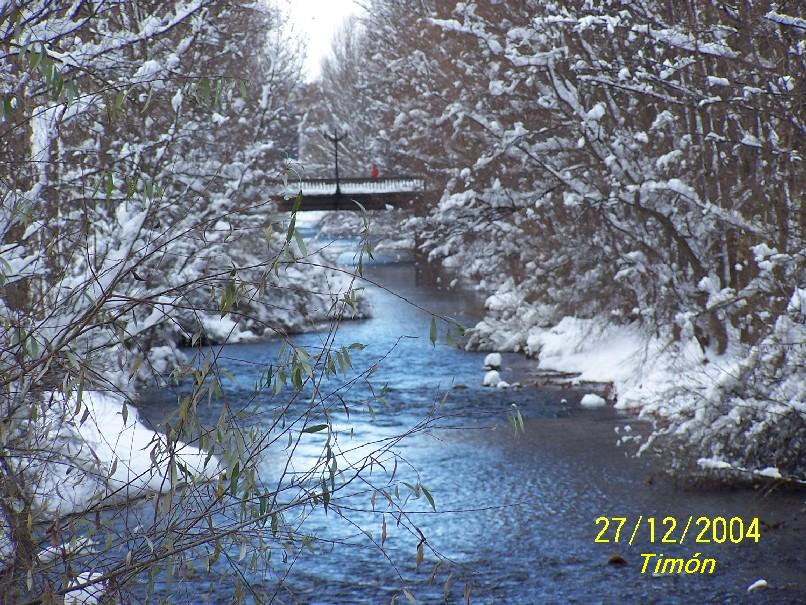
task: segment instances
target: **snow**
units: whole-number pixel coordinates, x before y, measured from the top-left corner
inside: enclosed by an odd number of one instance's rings
[[[377,179],[340,180],[340,186],[341,192],[346,195],[353,194],[376,194],[406,192],[419,192],[425,189],[424,179],[389,178],[375,178]],[[294,195],[301,191],[304,196],[311,196],[336,195],[336,185],[335,180],[329,179],[321,180],[289,180],[287,186],[278,182],[278,191],[284,193],[290,193]]]
[[[557,324],[549,329],[534,327],[526,334],[526,354],[537,357],[540,369],[580,372],[580,380],[609,382],[613,381],[622,386],[633,382],[633,372],[643,358],[646,342],[639,328],[633,325],[619,326],[607,324],[601,321],[565,317]]]
[[[492,96],[499,96],[504,94],[508,92],[507,88],[503,84],[502,80],[492,80],[489,85],[489,94]]]
[[[682,150],[675,149],[666,154],[659,156],[655,162],[656,167],[660,170],[666,169],[681,161],[684,156]]]
[[[756,472],[757,475],[764,477],[776,479],[781,479],[782,475],[778,469],[774,467],[766,467]]]
[[[489,370],[484,374],[482,385],[486,387],[494,387],[498,385],[501,381],[500,375],[498,371],[494,370]]]
[[[64,605],[95,605],[100,604],[107,587],[106,581],[102,581],[77,589],[69,590],[102,577],[102,574],[94,572],[82,572],[68,582],[67,586],[68,590],[65,594],[64,601]]]
[[[30,121],[30,158],[35,164],[38,175],[38,183],[31,192],[30,196],[35,197],[38,190],[48,182],[48,173],[47,169],[51,151],[51,145],[58,135],[57,120],[59,106],[39,106],[33,109]]]
[[[796,17],[779,13],[775,11],[770,11],[764,17],[768,19],[782,25],[798,28],[806,31],[806,19]]]
[[[606,405],[606,400],[600,396],[592,393],[588,393],[583,396],[580,401],[580,406],[591,408],[595,408],[602,407]]]
[[[647,34],[653,38],[670,46],[688,51],[692,51],[712,56],[729,58],[734,59],[739,54],[726,44],[714,42],[703,42],[699,40],[691,34],[670,29],[654,30],[648,25],[640,24],[633,26],[634,32]]]
[[[54,453],[70,460],[70,465],[50,464],[41,468],[41,477],[34,490],[36,503],[54,517],[84,510],[100,498],[107,502],[117,502],[148,492],[163,492],[170,488],[169,473],[169,456],[165,449],[165,438],[140,422],[136,408],[127,405],[124,421],[124,400],[120,395],[97,391],[88,391],[83,393],[80,407],[74,396],[67,400],[59,393],[52,394],[44,421],[50,440],[56,447]],[[193,480],[206,480],[218,474],[221,468],[215,456],[205,465],[206,453],[195,447],[178,442],[175,448],[175,460],[182,463],[193,476]]]
[[[171,99],[171,105],[174,111],[174,112],[178,114],[183,100],[183,92],[181,88],[178,88],[176,92]]]
[[[729,86],[731,84],[727,78],[711,76],[707,76],[706,79],[709,85],[709,86],[716,87],[716,86],[723,87]]]
[[[496,370],[500,370],[502,362],[502,358],[500,353],[489,353],[484,359],[484,365],[485,369]]]
[[[40,564],[48,563],[60,559],[65,559],[69,556],[84,551],[88,551],[98,544],[98,543],[86,537],[80,537],[69,542],[63,543],[57,546],[49,546],[43,549],[37,554],[37,558]]]
[[[144,62],[133,75],[133,82],[153,82],[163,69],[161,64],[156,60],[152,59]]]
[[[199,313],[199,322],[205,333],[206,337],[216,342],[242,343],[256,340],[257,336],[251,330],[243,330],[235,320],[231,314],[223,317],[217,314]]]
[[[697,460],[697,464],[700,468],[714,470],[722,470],[731,469],[732,465],[722,460],[711,458],[700,458]]]
[[[587,112],[586,117],[589,120],[594,121],[598,121],[602,119],[606,113],[604,103],[597,103],[591,110]]]

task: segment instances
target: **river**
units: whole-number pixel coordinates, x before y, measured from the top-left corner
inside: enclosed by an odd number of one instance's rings
[[[374,406],[374,415],[356,408],[348,417],[334,408],[331,416],[343,450],[408,432],[434,410],[440,417],[432,426],[388,446],[400,458],[395,480],[424,484],[434,499],[435,513],[422,491],[402,506],[409,514],[400,525],[382,501],[370,502],[370,491],[346,486],[326,514],[319,508],[294,521],[298,531],[319,538],[293,556],[275,556],[271,573],[248,576],[267,601],[318,605],[408,602],[403,586],[421,603],[462,603],[468,589],[471,603],[511,604],[584,603],[806,603],[806,530],[803,495],[755,490],[679,486],[664,476],[662,457],[634,458],[616,444],[616,428],[641,430],[634,417],[609,408],[590,410],[577,405],[582,394],[533,388],[493,389],[481,387],[484,354],[463,351],[442,341],[433,347],[429,338],[430,316],[410,303],[469,324],[480,317],[480,304],[473,295],[420,282],[412,262],[381,258],[366,268],[367,276],[388,289],[366,286],[374,311],[372,319],[343,323],[337,341],[366,343],[367,348],[350,352],[357,371],[380,362],[372,377],[374,388],[387,383],[386,403]],[[689,517],[759,518],[759,541],[663,544],[660,519],[671,515],[684,524]],[[225,346],[218,361],[238,380],[227,388],[228,396],[247,395],[261,365],[270,363],[281,345],[270,343]],[[714,574],[652,576],[653,562],[644,574],[642,552],[689,559],[696,553],[716,561]],[[218,603],[228,594],[227,571],[220,576],[181,587],[177,602]],[[627,518],[620,544],[594,542],[599,529],[593,522],[599,516]],[[295,452],[292,470],[301,472],[320,454],[324,436],[311,435]],[[167,391],[142,406],[143,415],[156,421],[176,395]],[[267,477],[277,480],[285,458],[279,448],[260,462]],[[369,387],[359,379],[342,395],[353,402],[370,399]],[[387,456],[386,471],[375,465],[367,480],[377,487],[388,483],[392,461]],[[299,347],[322,347],[323,333],[308,333],[293,338]],[[515,405],[524,418],[524,432],[517,435],[508,422]],[[368,530],[379,544],[385,517],[387,535],[383,553],[360,529]],[[771,588],[747,594],[748,585],[763,577]],[[422,561],[417,565],[418,532],[409,526],[415,524],[425,538]],[[657,517],[658,531],[652,544],[646,526],[648,517]],[[504,355],[504,368],[525,365],[516,355]],[[626,543],[639,515],[643,521],[631,547]],[[214,404],[202,413],[215,420],[221,411]],[[615,553],[624,559],[625,565],[608,564]]]

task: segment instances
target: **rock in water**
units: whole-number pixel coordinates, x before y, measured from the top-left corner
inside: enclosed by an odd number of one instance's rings
[[[501,381],[500,376],[498,371],[494,370],[486,371],[483,381],[483,386],[496,387]]]
[[[65,605],[99,605],[107,588],[106,581],[101,581],[79,589],[77,587],[100,578],[103,574],[92,572],[84,572],[79,574],[67,584],[67,591],[64,598]]]
[[[593,408],[602,407],[606,405],[605,399],[595,394],[589,393],[584,395],[580,401],[580,405],[584,407]]]
[[[618,553],[614,553],[608,560],[608,565],[618,566],[622,566],[627,565],[627,561]]]
[[[759,579],[754,582],[748,587],[747,591],[748,593],[764,589],[768,587],[767,581],[763,579]]]
[[[500,353],[490,353],[485,357],[484,362],[485,369],[490,370],[498,370],[501,368],[502,360]]]

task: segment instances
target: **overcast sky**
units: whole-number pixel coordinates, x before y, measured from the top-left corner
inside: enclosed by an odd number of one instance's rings
[[[290,0],[290,15],[294,25],[294,29],[307,39],[307,49],[306,72],[309,80],[316,78],[320,71],[319,65],[322,58],[328,54],[332,37],[338,27],[348,15],[358,12],[358,7],[353,0]]]

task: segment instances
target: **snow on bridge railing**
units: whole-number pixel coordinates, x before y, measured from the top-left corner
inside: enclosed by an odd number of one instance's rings
[[[342,195],[409,193],[425,192],[425,182],[423,178],[409,177],[395,177],[393,178],[375,178],[361,179],[351,178],[338,180]],[[302,196],[332,196],[336,194],[336,179],[303,179],[301,180],[289,180],[287,185],[279,181],[275,182],[278,194],[294,195],[302,190]]]

